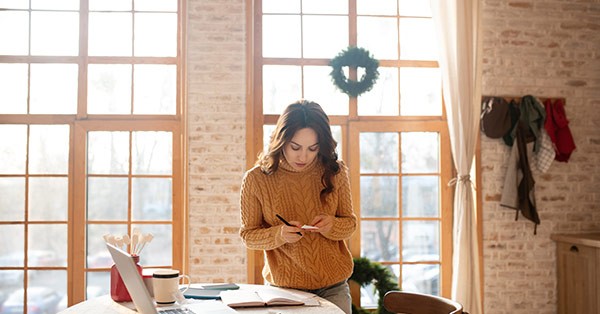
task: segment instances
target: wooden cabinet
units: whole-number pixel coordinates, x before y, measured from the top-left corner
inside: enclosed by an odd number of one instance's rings
[[[555,234],[550,237],[557,243],[557,298],[558,314],[596,314],[600,313],[600,233],[588,233],[586,234]]]

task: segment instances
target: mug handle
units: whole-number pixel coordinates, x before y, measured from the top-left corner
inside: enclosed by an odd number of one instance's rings
[[[191,283],[191,280],[189,276],[187,275],[180,275],[179,277],[180,281],[182,279],[187,279],[187,284],[185,288],[185,289],[181,290],[180,289],[181,293],[185,293],[190,287]]]

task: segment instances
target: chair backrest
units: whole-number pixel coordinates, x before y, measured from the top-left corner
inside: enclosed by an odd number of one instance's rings
[[[432,295],[411,292],[399,291],[388,291],[384,297],[383,302],[385,309],[393,313],[412,314],[463,314],[463,308],[461,304],[455,301],[445,298]]]

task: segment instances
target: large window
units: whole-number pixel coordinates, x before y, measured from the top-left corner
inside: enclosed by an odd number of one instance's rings
[[[146,267],[171,267],[183,269],[183,186],[183,73],[182,38],[183,2],[176,0],[153,1],[145,0],[104,1],[95,0],[34,1],[0,1],[0,151],[0,257],[0,297],[18,311],[39,308],[45,313],[54,313],[71,304],[109,292],[109,271],[112,261],[104,245],[104,236],[108,234],[132,237],[135,231],[155,236],[141,253],[140,263]]]
[[[428,1],[310,0],[281,1],[275,0],[255,0],[254,7],[252,61],[253,98],[249,102],[249,124],[254,126],[248,155],[249,165],[253,163],[256,155],[264,146],[283,108],[298,99],[304,98],[321,104],[331,119],[333,132],[339,144],[339,153],[349,166],[355,211],[360,220],[360,228],[348,242],[354,257],[362,256],[386,265],[395,274],[403,290],[450,296],[452,207],[450,190],[446,184],[453,175],[447,126],[441,95],[441,75],[437,59],[437,43],[434,39],[433,24]],[[329,61],[348,46],[357,46],[368,50],[380,63],[378,80],[371,91],[354,98],[337,90],[331,81]],[[353,302],[364,307],[377,306],[377,297],[370,288],[359,289],[354,287]],[[250,251],[250,280],[261,282],[262,254]],[[360,79],[363,73],[360,68],[356,71],[346,69],[346,75],[356,80]]]

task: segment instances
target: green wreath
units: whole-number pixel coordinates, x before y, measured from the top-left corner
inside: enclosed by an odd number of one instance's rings
[[[393,314],[385,309],[383,305],[383,297],[389,290],[398,290],[398,285],[395,277],[389,269],[376,262],[372,262],[366,258],[362,257],[360,258],[354,258],[354,266],[353,273],[350,278],[350,280],[354,281],[362,287],[372,283],[377,291],[379,296],[377,313],[382,314]],[[352,303],[352,314],[365,314],[372,313],[362,308],[358,308]]]
[[[333,82],[338,89],[354,98],[372,89],[379,76],[378,67],[380,62],[371,56],[368,50],[361,48],[351,46],[339,53],[336,57],[331,60],[329,64],[333,69],[330,73]],[[343,67],[346,66],[353,68],[364,67],[366,71],[358,82],[347,78],[343,71]]]

